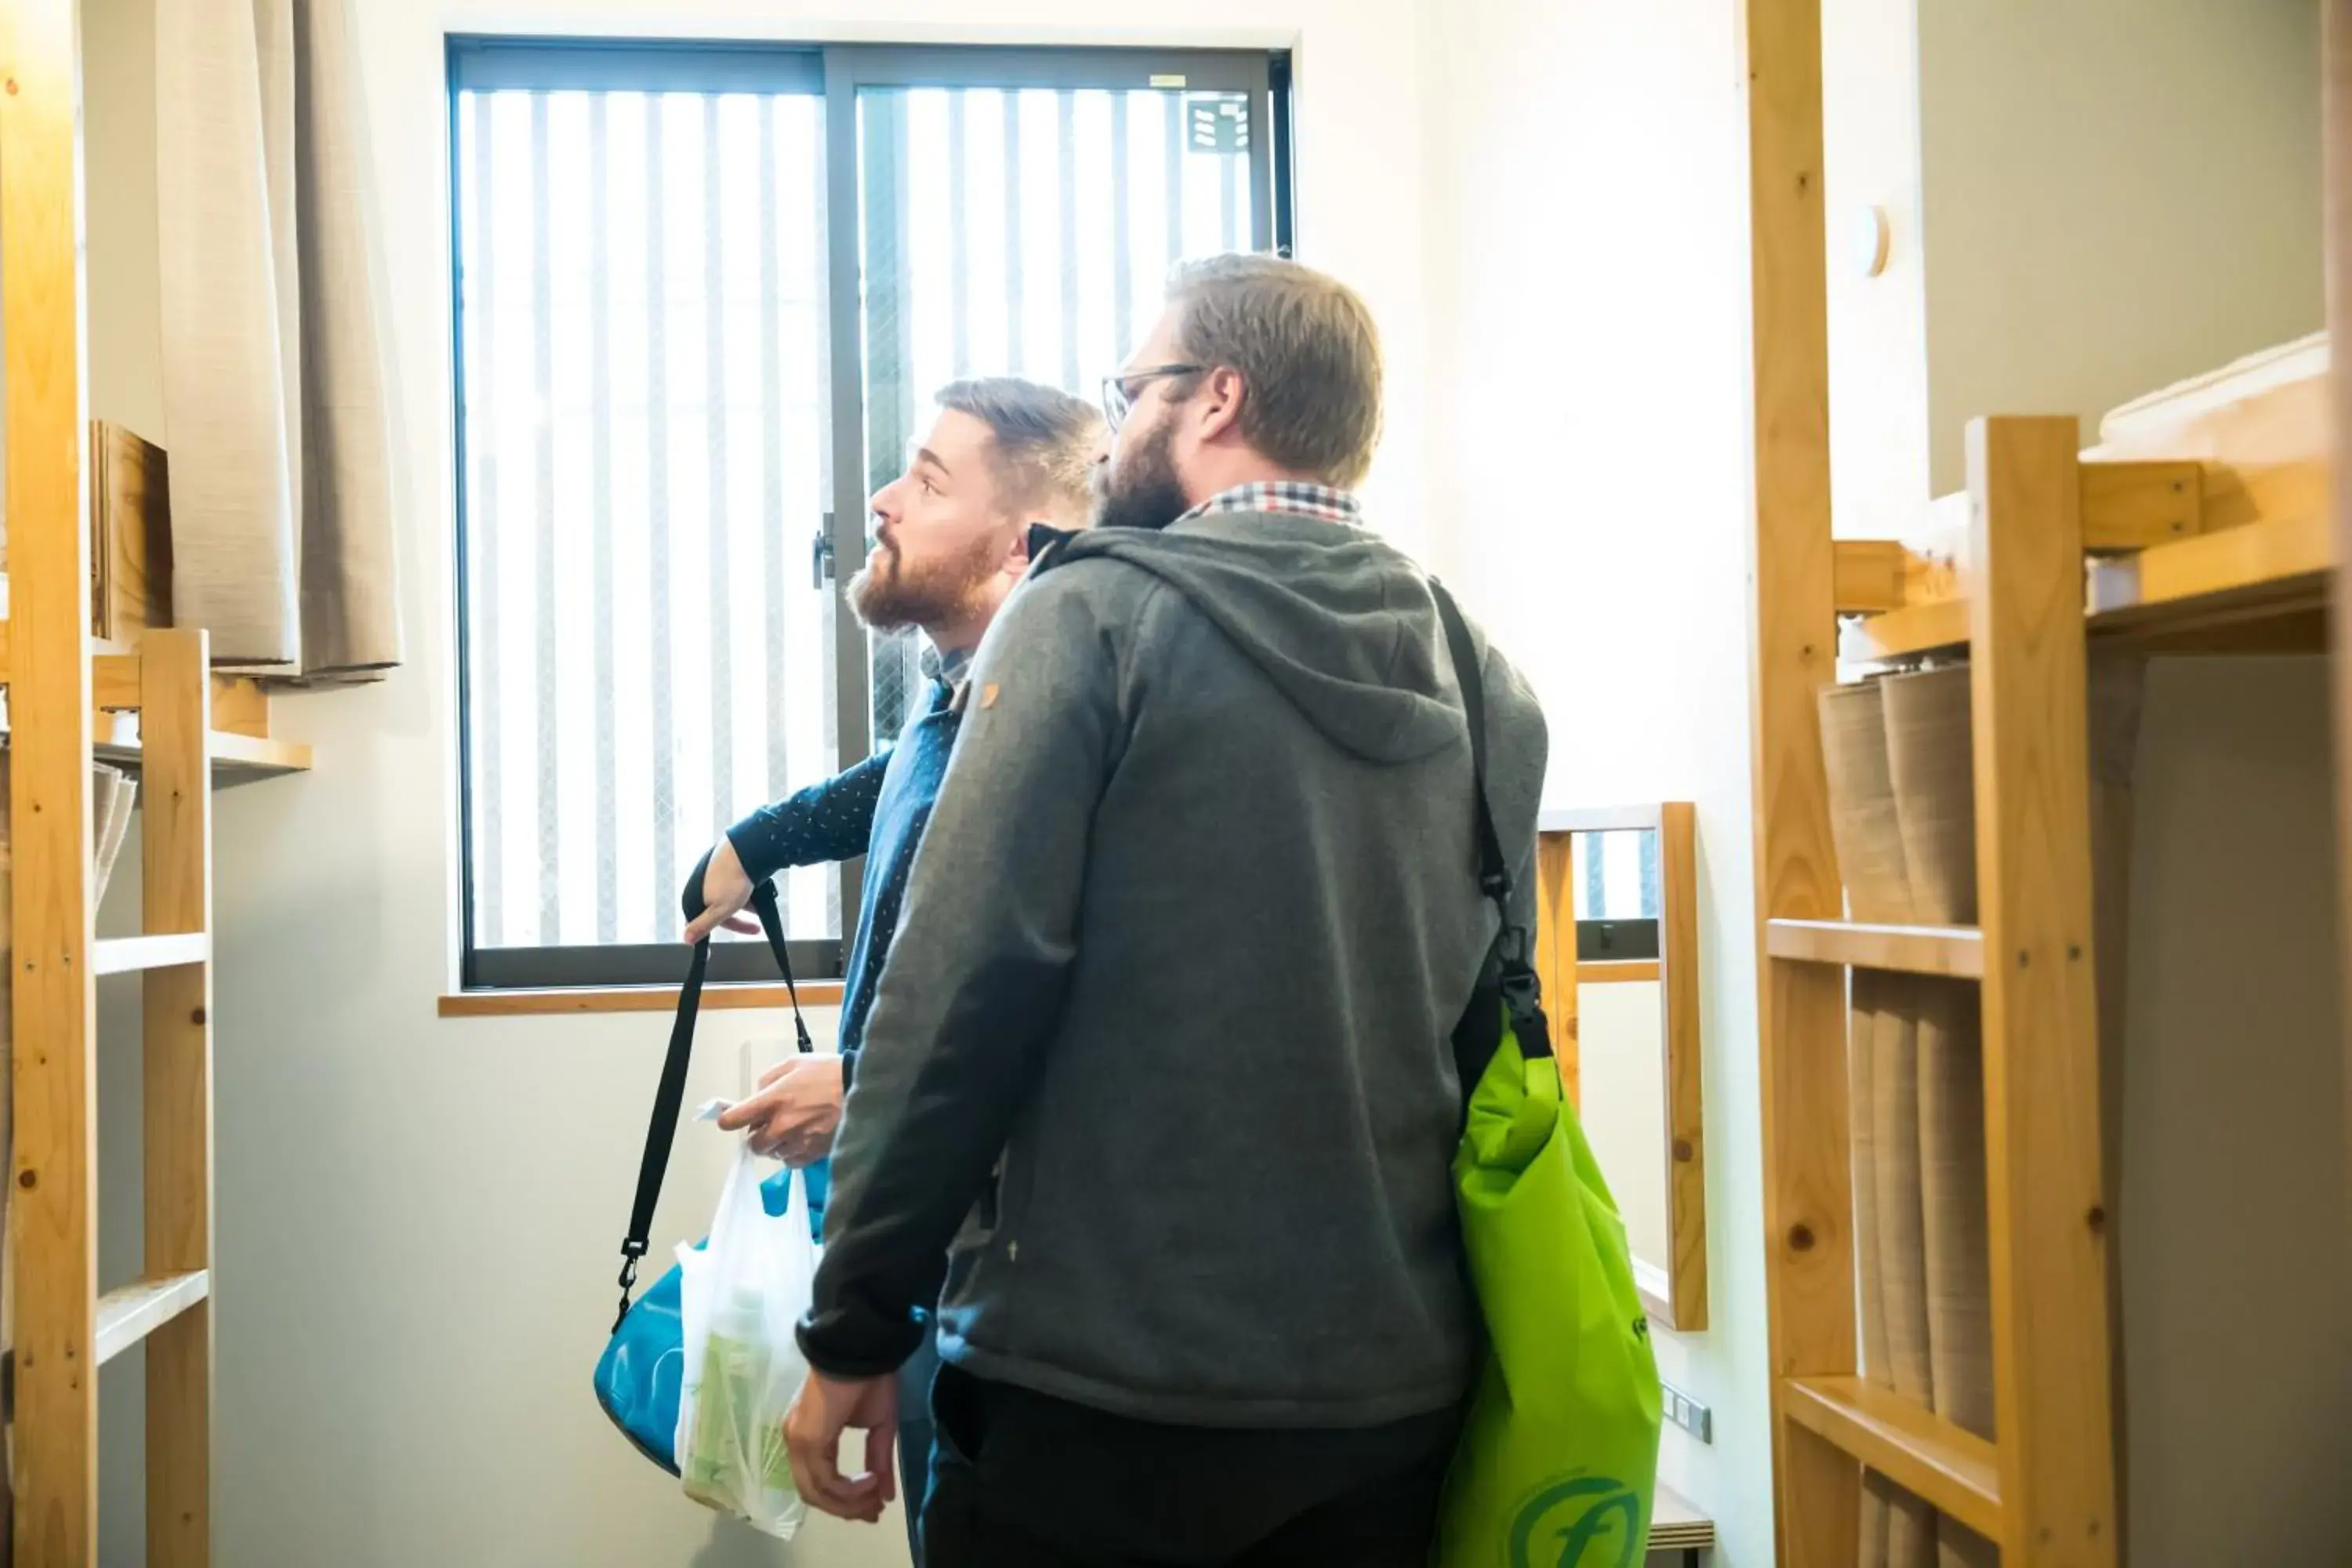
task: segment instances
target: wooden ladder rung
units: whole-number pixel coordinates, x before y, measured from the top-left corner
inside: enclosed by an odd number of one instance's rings
[[[1983,939],[1978,928],[1893,925],[1812,920],[1772,919],[1767,922],[1768,952],[1776,959],[1966,979],[1981,979],[1983,973]]]
[[[1782,1384],[1782,1412],[1789,1418],[1996,1543],[2002,1535],[1998,1461],[1994,1445],[1948,1422],[1911,1400],[1853,1377],[1786,1379]]]
[[[130,973],[205,963],[210,957],[210,938],[206,932],[187,932],[98,940],[94,946],[92,972],[99,975]]]
[[[200,1269],[146,1280],[106,1293],[97,1303],[96,1360],[102,1365],[209,1297],[209,1272]]]

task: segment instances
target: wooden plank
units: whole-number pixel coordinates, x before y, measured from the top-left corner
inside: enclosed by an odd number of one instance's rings
[[[2000,1529],[2010,1568],[2111,1568],[2116,1558],[2093,936],[2082,553],[2076,424],[2071,417],[1972,421],[1967,439],[1971,493],[1978,499],[1972,633],[1978,872],[1986,957],[1982,1009],[1996,1431],[2000,1435]]]
[[[206,932],[197,931],[154,934],[100,940],[94,943],[91,973],[100,976],[153,971],[180,965],[201,964],[210,957],[210,937]]]
[[[1578,963],[1575,972],[1577,986],[1620,984],[1657,983],[1661,977],[1661,960],[1604,960]]]
[[[1563,834],[1657,830],[1662,818],[1662,808],[1656,803],[1589,807],[1548,807],[1539,813],[1538,827],[1540,834]]]
[[[5,476],[10,595],[14,1105],[11,1287],[15,1295],[14,1560],[24,1564],[80,1564],[97,1561],[94,990],[87,962],[91,942],[89,556],[83,503],[82,295],[77,244],[79,185],[77,8],[72,0],[16,0],[0,14],[0,354],[5,354]]]
[[[171,625],[172,568],[168,461],[163,449],[122,426],[102,419],[89,422],[90,499],[94,587],[92,631],[100,637],[129,638],[146,629]]]
[[[217,773],[233,779],[241,776],[275,776],[288,773],[309,771],[313,765],[312,749],[306,743],[278,741],[215,730],[210,737],[209,749]]]
[[[135,710],[142,705],[140,660],[136,653],[96,655],[91,661],[93,703],[97,709],[109,711]]]
[[[2271,518],[2149,548],[2136,553],[2097,563],[2091,568],[2086,603],[2092,631],[2102,636],[2161,634],[2167,627],[2238,624],[2252,628],[2267,617],[2301,613],[2323,589],[2336,557],[2326,517],[2313,511]],[[1968,645],[1970,639],[1969,602],[1958,599],[1909,606],[1869,618],[1856,627],[1848,655],[1858,659],[1889,659]],[[2265,634],[2250,628],[2247,637],[2260,640]]]
[[[199,1270],[149,1279],[109,1292],[100,1299],[97,1310],[97,1356],[101,1366],[209,1297],[209,1272]]]
[[[2325,205],[2326,312],[2331,343],[2348,346],[2330,358],[2330,418],[2335,453],[2352,455],[2352,0],[2327,0],[2324,26]],[[2352,637],[2338,637],[2333,647],[2338,844],[2352,845]],[[2333,479],[2332,528],[2337,560],[2352,561],[2352,486],[2337,464]],[[2339,931],[2347,956],[2338,970],[2352,989],[2352,855],[2338,853],[2344,896]],[[2331,602],[2335,626],[2352,626],[2352,585],[2341,571],[2331,575]],[[2352,1123],[2352,994],[2346,1005],[2347,1121]]]
[[[1669,1258],[1668,1326],[1681,1331],[1703,1331],[1709,1322],[1705,1152],[1695,806],[1686,801],[1664,805],[1659,845],[1663,912],[1661,958],[1667,1100]]]
[[[1768,918],[1834,919],[1843,908],[1817,717],[1817,689],[1836,678],[1831,521],[1820,0],[1744,0],[1740,8],[1750,263],[1749,385],[1754,541],[1752,719],[1759,952]],[[1857,1365],[1849,1127],[1843,1052],[1843,976],[1833,969],[1759,962],[1759,1036],[1769,1358],[1774,1378],[1851,1374]],[[1858,1551],[1860,1471],[1830,1446],[1801,1437],[1784,1418],[1773,1421],[1779,1559],[1782,1568],[1853,1568]]]
[[[1581,966],[1577,963],[1573,886],[1573,836],[1568,832],[1539,832],[1538,845],[1538,928],[1535,961],[1556,1061],[1565,1094],[1572,1104],[1580,1104],[1580,1064],[1577,988],[1581,981]]]
[[[214,1178],[211,965],[207,963],[147,972],[143,994],[144,1264],[151,1278],[211,1269]],[[210,671],[206,634],[199,630],[151,631],[143,637],[142,914],[149,929],[210,931],[213,909]],[[199,1302],[152,1334],[147,1348],[146,1450],[148,1559],[151,1568],[199,1568],[209,1563],[213,1329],[209,1302]]]
[[[2081,464],[2081,511],[2084,548],[2094,552],[2137,550],[2188,539],[2204,530],[2202,466],[2195,461],[2128,460]]]
[[[1972,928],[1897,925],[1844,921],[1777,919],[1767,922],[1767,952],[1775,959],[1811,964],[1836,965],[1967,979],[1979,977],[1984,970],[1982,933]]]
[[[228,733],[265,740],[269,736],[269,698],[266,689],[256,680],[249,678],[213,676],[213,722],[215,734]]]
[[[1994,1445],[1939,1417],[1917,1403],[1854,1377],[1791,1380],[1782,1387],[1782,1405],[1791,1419],[1990,1539],[1999,1540],[2002,1521],[1998,1460]]]
[[[2266,520],[2148,550],[2130,558],[2102,563],[2094,574],[2090,601],[2093,613],[2102,620],[2119,625],[2134,613],[2260,589],[2275,590],[2317,582],[2334,564],[2334,542],[2324,512]]]
[[[1665,1550],[1692,1551],[1709,1549],[1715,1544],[1716,1533],[1712,1520],[1686,1500],[1662,1484],[1655,1487],[1646,1551],[1654,1552]]]
[[[680,988],[673,985],[603,988],[562,988],[469,991],[442,995],[438,1000],[439,1017],[505,1017],[520,1016],[625,1013],[675,1013]],[[706,985],[700,1004],[704,1009],[782,1009],[789,1006],[789,994],[781,984]],[[799,989],[802,1003],[813,1006],[838,1006],[844,989],[838,981],[801,983]]]
[[[1876,614],[1899,609],[1906,604],[1911,552],[1900,542],[1881,540],[1837,540],[1833,545],[1833,591],[1836,610],[1839,615]]]
[[[1966,599],[1955,598],[1908,606],[1864,620],[1855,628],[1848,656],[1857,661],[1887,660],[1965,646],[1968,640],[1969,612]]]

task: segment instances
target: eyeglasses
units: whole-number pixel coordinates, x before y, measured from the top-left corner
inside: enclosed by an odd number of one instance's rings
[[[1152,380],[1198,373],[1208,367],[1192,363],[1173,363],[1144,368],[1104,378],[1102,384],[1102,407],[1110,433],[1118,432],[1141,393],[1142,386]]]

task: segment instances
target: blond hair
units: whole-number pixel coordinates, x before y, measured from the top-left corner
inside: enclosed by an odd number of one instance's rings
[[[1014,376],[961,379],[940,387],[934,399],[941,408],[971,416],[989,427],[994,443],[993,462],[1006,506],[1014,510],[1045,512],[1060,521],[1082,521],[1092,510],[1091,468],[1104,425],[1099,412],[1088,402],[1051,386]]]
[[[1180,263],[1171,272],[1166,297],[1176,310],[1175,342],[1181,357],[1207,368],[1229,367],[1240,373],[1247,388],[1239,421],[1241,437],[1269,461],[1345,489],[1358,484],[1369,468],[1381,434],[1382,364],[1377,327],[1360,296],[1335,279],[1286,258],[1260,255],[1224,254]]]

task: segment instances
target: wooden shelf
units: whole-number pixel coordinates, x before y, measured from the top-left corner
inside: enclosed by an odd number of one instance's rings
[[[313,752],[307,744],[269,740],[215,730],[211,735],[209,748],[213,785],[216,790],[311,770]],[[142,750],[136,741],[115,742],[100,740],[92,746],[93,759],[137,773],[143,768]]]
[[[210,938],[205,932],[100,939],[94,943],[92,973],[105,975],[138,973],[204,963],[210,957]]]
[[[267,695],[250,679],[213,676],[214,723],[208,748],[214,788],[225,788],[312,769],[312,749],[307,744],[273,740],[267,735]],[[139,657],[132,646],[109,639],[91,637],[91,698],[99,711],[92,748],[93,759],[136,773],[143,766],[141,743],[124,730],[122,739],[114,739],[109,727],[142,703]],[[0,617],[0,686],[9,683],[12,648],[9,622]]]
[[[1831,921],[1774,919],[1767,921],[1767,947],[1771,957],[1790,961],[1968,979],[1981,979],[1984,970],[1982,932],[1975,928],[1882,925]]]
[[[209,1271],[201,1269],[143,1281],[100,1296],[96,1308],[96,1360],[102,1365],[209,1297]]]
[[[2086,565],[2086,613],[2088,632],[2102,638],[2160,641],[2191,630],[2201,634],[2199,650],[2223,652],[2239,644],[2250,651],[2277,651],[2279,626],[2292,625],[2298,647],[2326,595],[2335,555],[2325,513],[2316,510],[2280,515],[2150,546],[2134,553],[2095,559]],[[1893,659],[1965,647],[1970,639],[1969,600],[1956,597],[1895,609],[1860,621],[1845,639],[1844,657],[1860,661]]]
[[[1915,1402],[1853,1377],[1789,1379],[1780,1384],[1782,1415],[1990,1540],[2002,1534],[1996,1452],[1991,1444],[1940,1418]]]

